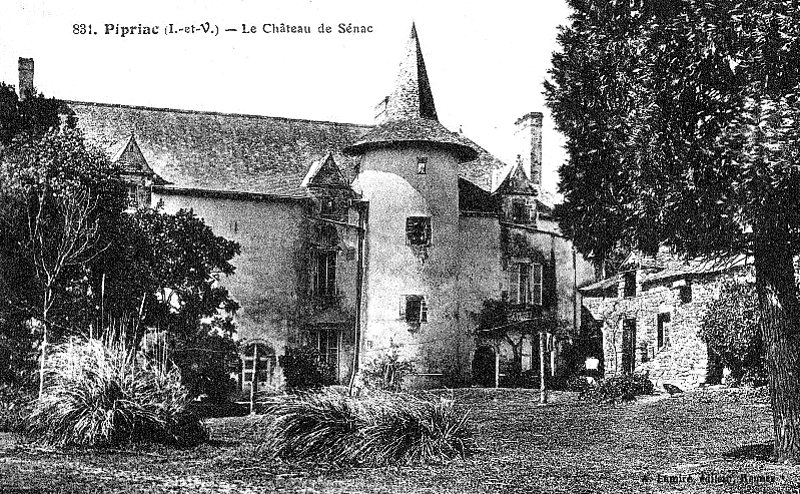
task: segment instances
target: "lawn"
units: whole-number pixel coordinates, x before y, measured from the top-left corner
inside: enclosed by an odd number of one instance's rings
[[[768,462],[771,416],[764,394],[731,390],[695,392],[673,397],[647,397],[631,404],[602,406],[575,402],[573,394],[558,394],[550,405],[538,406],[535,390],[456,390],[453,395],[459,407],[469,412],[480,450],[467,460],[427,466],[338,470],[327,470],[321,467],[261,463],[253,454],[258,444],[254,439],[261,417],[210,419],[211,442],[193,449],[177,450],[164,447],[89,453],[67,453],[43,449],[0,435],[0,492],[393,492],[754,492],[800,492],[800,467],[778,465]]]

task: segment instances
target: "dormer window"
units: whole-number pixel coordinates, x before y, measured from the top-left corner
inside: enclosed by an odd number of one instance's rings
[[[337,211],[336,204],[333,198],[322,198],[320,208],[320,215],[323,217],[337,217]]]
[[[424,156],[421,156],[417,158],[417,170],[418,174],[427,174],[427,171],[428,157]]]
[[[430,245],[431,239],[431,217],[408,217],[406,221],[406,236],[408,244],[413,246]]]
[[[623,287],[623,296],[627,298],[628,297],[636,297],[636,272],[634,271],[622,273],[624,286]]]
[[[512,222],[521,224],[528,222],[529,218],[529,214],[527,206],[525,202],[517,200],[512,202]]]

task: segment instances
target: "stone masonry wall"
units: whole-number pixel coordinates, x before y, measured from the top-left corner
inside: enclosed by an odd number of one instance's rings
[[[636,319],[635,373],[647,373],[658,389],[664,383],[674,384],[686,390],[705,384],[707,368],[707,347],[700,337],[701,323],[711,301],[719,297],[721,286],[727,280],[742,275],[735,270],[692,279],[672,279],[642,286],[640,271],[637,281],[636,297],[622,297],[623,285],[621,281],[617,298],[584,297],[583,303],[602,324],[606,376],[621,373],[623,348],[623,327],[625,319]],[[670,322],[665,324],[670,343],[658,348],[658,314],[669,314]],[[691,287],[691,301],[683,302],[680,295],[681,288],[684,284]]]

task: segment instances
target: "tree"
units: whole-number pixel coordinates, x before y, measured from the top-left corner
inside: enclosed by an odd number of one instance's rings
[[[81,136],[74,131],[54,132],[50,131],[40,138],[24,135],[15,139],[4,151],[0,165],[0,179],[4,184],[4,194],[10,215],[6,216],[6,222],[14,232],[7,232],[18,241],[12,248],[16,255],[10,256],[17,268],[33,275],[37,289],[34,293],[22,293],[11,283],[3,283],[0,289],[17,304],[30,309],[37,307],[33,312],[41,328],[39,393],[42,394],[51,314],[57,301],[67,301],[71,292],[80,291],[79,285],[90,261],[102,250],[100,234],[101,200],[107,209],[118,195],[114,169],[102,153],[85,147]],[[117,201],[117,215],[121,210],[121,203]]]
[[[613,242],[650,251],[666,243],[689,256],[753,255],[761,326],[766,351],[774,424],[776,458],[780,460],[800,460],[800,309],[793,260],[800,252],[800,169],[797,165],[800,73],[800,13],[789,0],[741,1],[654,0],[612,1],[571,0],[574,16],[558,37],[563,51],[553,56],[552,79],[546,86],[547,100],[559,128],[567,134],[569,159],[560,178],[565,201],[560,214],[567,232],[576,239],[576,246],[584,253],[604,252]],[[605,194],[593,186],[614,190],[614,200],[605,201],[592,196]],[[580,87],[591,96],[583,98]],[[597,172],[604,181],[592,177]]]
[[[179,368],[192,397],[204,393],[216,397],[229,386],[231,362],[237,359],[236,345],[232,338],[235,331],[232,318],[239,306],[219,282],[221,277],[233,274],[235,268],[230,262],[239,252],[239,245],[215,234],[193,211],[180,210],[174,214],[167,214],[158,207],[154,209],[142,209],[122,216],[113,242],[93,265],[93,283],[97,286],[104,285],[103,295],[104,315],[108,320],[127,321],[127,330],[133,344],[138,346],[147,327],[166,334],[174,362]]]

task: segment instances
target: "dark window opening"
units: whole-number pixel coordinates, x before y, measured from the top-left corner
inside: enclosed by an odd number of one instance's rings
[[[336,327],[321,327],[311,330],[311,345],[319,352],[320,360],[330,365],[335,371],[338,367],[339,359],[339,332]]]
[[[636,272],[634,271],[632,272],[627,272],[623,274],[624,288],[623,292],[625,297],[636,297]]]
[[[428,308],[424,296],[416,295],[407,295],[401,298],[400,309],[400,315],[407,323],[414,324],[426,323],[428,320]]]
[[[430,245],[431,239],[431,217],[408,217],[406,221],[406,234],[407,240],[410,245]]]
[[[632,318],[624,319],[623,325],[622,358],[622,373],[627,374],[631,374],[634,372],[636,363],[635,355],[636,339],[636,319]]]
[[[325,217],[337,218],[340,212],[335,200],[332,198],[322,198],[320,206],[320,216]]]
[[[692,301],[692,288],[689,284],[680,287],[680,299],[682,303],[688,303]]]
[[[657,346],[659,350],[665,347],[669,346],[670,339],[669,330],[669,324],[671,321],[671,313],[659,313],[657,317]]]
[[[428,159],[427,157],[418,157],[417,160],[417,170],[418,174],[425,174],[427,173],[427,169]]]
[[[333,297],[336,293],[336,251],[318,251],[314,252],[313,265],[312,295],[318,297],[326,298],[327,297]]]
[[[512,221],[516,223],[527,223],[530,215],[527,206],[524,202],[520,201],[514,201],[512,204]]]

